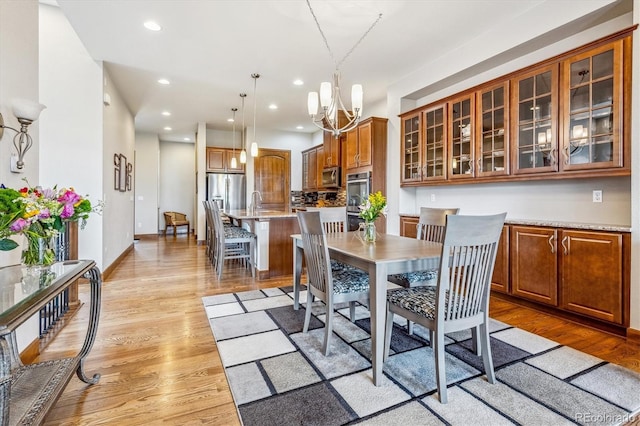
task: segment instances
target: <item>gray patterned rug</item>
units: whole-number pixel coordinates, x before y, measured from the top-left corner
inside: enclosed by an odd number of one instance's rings
[[[413,336],[406,334],[403,320],[397,317],[391,345],[392,354],[384,366],[383,386],[373,386],[370,359],[369,311],[358,305],[356,323],[350,323],[346,305],[335,318],[330,355],[326,357],[321,353],[323,334],[324,306],[319,302],[314,303],[310,331],[303,335],[304,308],[294,312],[292,305],[292,289],[287,287],[205,297],[203,301],[234,398],[244,425],[332,425],[355,424],[378,425],[499,425],[503,424],[542,425],[580,424],[607,425],[623,424],[638,417],[640,410],[640,374],[492,319],[491,344],[497,382],[492,385],[485,380],[481,358],[470,352],[470,331],[448,334],[446,373],[449,386],[449,404],[440,404],[437,399],[432,348],[428,347],[429,331],[416,325]],[[301,300],[307,300],[303,291]]]

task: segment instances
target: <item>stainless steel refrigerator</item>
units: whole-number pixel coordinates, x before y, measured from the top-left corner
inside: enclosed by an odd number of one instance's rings
[[[246,182],[244,174],[207,173],[207,200],[211,200],[216,201],[221,209],[226,211],[246,208]]]

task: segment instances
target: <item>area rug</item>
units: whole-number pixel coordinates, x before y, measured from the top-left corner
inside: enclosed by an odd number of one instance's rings
[[[358,305],[356,323],[350,322],[348,308],[344,305],[334,319],[334,330],[329,357],[322,354],[324,307],[320,301],[313,304],[310,331],[303,335],[304,307],[297,311],[293,310],[292,287],[286,287],[205,297],[203,301],[239,414],[244,425],[334,425],[355,424],[378,425],[499,425],[503,424],[544,425],[581,424],[616,425],[637,419],[640,411],[640,375],[634,372],[536,335],[495,320],[491,320],[491,344],[497,382],[492,384],[487,383],[481,358],[471,352],[471,332],[448,333],[446,363],[449,403],[441,405],[437,399],[433,353],[428,345],[429,331],[416,324],[413,335],[407,335],[405,322],[398,316],[394,329],[390,356],[384,367],[383,386],[375,387],[372,382],[369,311]],[[307,300],[303,291],[301,300]]]

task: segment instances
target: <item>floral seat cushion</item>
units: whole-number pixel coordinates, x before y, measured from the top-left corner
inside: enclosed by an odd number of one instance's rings
[[[432,270],[419,271],[407,273],[397,274],[393,274],[388,276],[388,281],[404,287],[411,287],[425,285],[436,285],[437,281],[438,272],[437,268]]]
[[[437,286],[418,286],[420,287],[395,289],[387,291],[387,301],[392,304],[407,310],[413,313],[424,317],[430,320],[436,320],[436,298]],[[447,290],[445,301],[445,308],[449,301],[449,293]]]
[[[350,269],[357,269],[357,268],[351,265],[332,259],[330,260],[332,272],[335,274],[337,272]]]
[[[234,226],[225,226],[224,229],[225,234],[225,238],[255,238],[256,236],[252,233],[240,227]]]
[[[369,291],[369,278],[367,273],[355,267],[349,267],[345,269],[332,271],[333,277],[333,290],[334,294],[342,294]]]

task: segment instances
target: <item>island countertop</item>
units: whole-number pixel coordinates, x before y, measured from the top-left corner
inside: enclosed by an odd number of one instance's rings
[[[236,210],[231,210],[222,212],[227,216],[236,220],[264,220],[284,218],[296,218],[297,216],[295,211],[290,210],[279,210],[259,209],[252,211],[249,209],[238,209]]]

